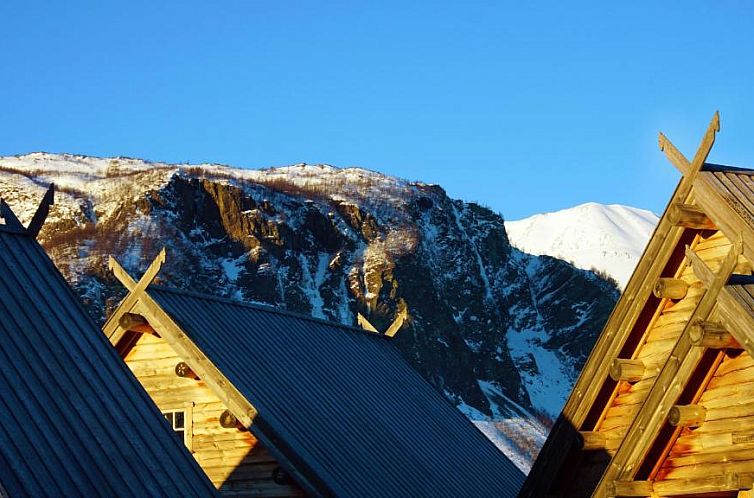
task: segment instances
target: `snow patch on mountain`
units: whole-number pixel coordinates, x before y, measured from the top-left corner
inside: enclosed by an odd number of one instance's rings
[[[588,203],[555,212],[539,214],[518,221],[506,221],[505,226],[512,245],[527,253],[537,255],[547,255],[571,262],[578,268],[589,270],[594,269],[604,272],[614,278],[624,289],[659,219],[655,214],[649,211],[621,205],[604,205],[596,203]]]
[[[394,341],[410,363],[415,366],[509,456],[527,471],[544,439],[552,418],[556,417],[617,296],[614,287],[598,277],[549,257],[539,257],[511,248],[501,216],[477,204],[450,199],[441,187],[391,177],[363,169],[301,164],[287,167],[250,170],[212,164],[178,165],[121,157],[101,158],[67,154],[32,153],[22,156],[0,157],[0,193],[26,225],[50,182],[57,184],[56,198],[40,239],[69,282],[97,316],[117,290],[102,272],[112,254],[133,274],[140,274],[161,245],[171,246],[170,259],[162,274],[171,285],[277,306],[352,325],[357,311],[368,315],[379,327],[388,326],[398,308],[408,309],[411,319]]]

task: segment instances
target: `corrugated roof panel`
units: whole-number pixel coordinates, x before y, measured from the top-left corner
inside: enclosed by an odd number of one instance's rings
[[[469,421],[405,362],[388,339],[356,329],[259,306],[153,286],[147,291],[259,412],[252,429],[268,440],[278,441],[282,452],[290,459],[298,459],[304,473],[317,475],[323,493],[341,496],[426,496],[439,497],[516,496],[524,475]]]
[[[0,230],[0,486],[11,496],[214,496],[216,492],[200,468],[169,427],[153,403],[101,332],[91,320],[60,274],[34,238],[14,231]]]

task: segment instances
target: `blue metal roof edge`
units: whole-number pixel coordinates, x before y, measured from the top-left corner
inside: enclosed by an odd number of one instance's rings
[[[151,289],[181,295],[223,303],[281,315],[304,320],[329,326],[343,329],[353,333],[357,333],[381,340],[390,341],[392,338],[357,327],[325,319],[315,317],[305,314],[283,309],[270,305],[221,297],[214,295],[180,289],[162,285],[151,285],[147,288],[147,292]]]

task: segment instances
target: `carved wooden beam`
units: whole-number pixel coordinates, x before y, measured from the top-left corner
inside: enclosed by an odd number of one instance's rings
[[[685,176],[690,175],[691,171],[691,163],[686,158],[672,143],[663,133],[659,133],[659,145],[660,149],[671,163],[674,166]]]
[[[644,363],[640,360],[620,359],[618,358],[613,360],[609,370],[609,375],[613,380],[618,381],[637,382],[643,378],[646,369]]]
[[[670,410],[668,416],[668,421],[672,426],[679,427],[698,427],[704,423],[706,416],[706,409],[700,405],[675,405]]]
[[[219,418],[219,422],[221,427],[231,429],[233,428],[244,431],[248,429],[237,419],[237,418],[230,410],[226,409],[221,414]]]
[[[718,322],[704,321],[700,320],[691,324],[689,331],[689,338],[693,346],[704,347],[715,349],[724,349],[728,348],[735,349],[742,349],[742,347],[734,337],[727,330],[725,326]]]
[[[176,364],[175,369],[175,373],[178,377],[199,380],[198,375],[189,367],[187,363],[182,361]]]
[[[694,229],[715,229],[716,225],[699,207],[681,203],[675,203],[670,206],[668,214],[669,220],[673,225]]]
[[[123,313],[118,321],[119,326],[125,330],[140,333],[144,333],[157,335],[155,331],[144,317],[140,315],[132,313]]]
[[[163,263],[166,261],[166,251],[164,247],[150,265],[137,283],[111,255],[109,259],[109,268],[120,282],[133,294],[146,288],[152,282],[159,272]]]
[[[720,120],[719,113],[717,110],[713,116],[703,137],[691,162],[691,166],[693,170],[698,172],[701,168],[706,160],[714,144],[716,136],[716,133],[720,131]]]
[[[607,443],[606,437],[603,433],[590,431],[579,431],[580,439],[580,445],[583,450],[589,451],[606,449]]]
[[[688,285],[683,279],[665,278],[659,278],[655,284],[653,291],[653,294],[658,298],[664,298],[677,300],[685,297],[688,291]]]

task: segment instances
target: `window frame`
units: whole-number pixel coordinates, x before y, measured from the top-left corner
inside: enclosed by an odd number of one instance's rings
[[[193,453],[193,412],[194,402],[186,402],[179,405],[171,405],[161,406],[160,409],[162,415],[170,425],[172,430],[177,433],[181,430],[183,433],[183,440],[184,444],[191,453]],[[175,429],[175,413],[183,413],[183,428]],[[168,414],[173,414],[172,422],[166,418]]]

